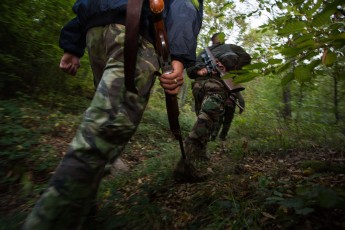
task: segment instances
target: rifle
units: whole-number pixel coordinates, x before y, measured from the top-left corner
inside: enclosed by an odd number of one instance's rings
[[[239,107],[240,110],[244,111],[244,107],[243,107],[238,103],[236,99],[233,95],[234,94],[230,94],[229,98],[235,105]],[[241,111],[240,112],[241,114]]]
[[[153,14],[154,18],[155,45],[156,51],[159,57],[159,61],[161,69],[163,73],[171,73],[173,70],[171,64],[170,52],[169,49],[167,35],[165,28],[164,22],[162,17],[162,13],[164,9],[164,0],[150,0],[150,8]],[[177,96],[165,93],[166,106],[169,123],[170,129],[174,136],[179,142],[180,148],[182,154],[182,158],[186,159],[180,127],[178,118],[179,114],[179,110]]]
[[[201,56],[205,64],[209,74],[211,74],[215,71],[219,73],[220,77],[222,80],[224,84],[228,89],[230,93],[233,93],[241,91],[245,89],[244,87],[238,84],[234,84],[231,78],[225,79],[222,78],[225,76],[226,72],[220,69],[217,64],[217,61],[210,49],[204,45],[204,49],[206,53],[203,53]]]

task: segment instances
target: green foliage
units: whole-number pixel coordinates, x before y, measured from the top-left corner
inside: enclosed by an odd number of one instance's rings
[[[338,53],[328,52],[325,56],[323,64],[329,68],[343,53],[339,51],[345,46],[344,40],[342,40],[342,45],[338,46],[341,42],[336,45],[336,41],[335,37],[341,37],[344,32],[342,32],[342,25],[338,22],[343,22],[345,18],[336,16],[337,11],[336,6],[343,3],[337,0],[325,2],[320,0],[312,2],[310,0],[308,3],[300,2],[291,9],[290,14],[283,14],[272,21],[274,24],[268,24],[272,29],[279,30],[277,35],[283,38],[287,38],[287,42],[284,44],[276,47],[276,49],[288,59],[293,58],[297,64],[293,78],[302,84],[309,82],[316,77],[315,72],[316,68],[322,63],[320,62],[307,70],[303,67],[306,62],[311,62],[316,59],[318,59],[323,50],[331,50],[336,49]],[[290,6],[290,3],[283,1],[286,5]]]
[[[269,21],[257,30],[252,29],[241,35],[242,41],[245,47],[253,57],[252,64],[263,63],[263,65],[251,66],[243,76],[244,82],[250,81],[259,76],[269,76],[277,74],[283,74],[282,85],[295,80],[301,84],[312,81],[319,75],[318,70],[324,66],[336,72],[337,67],[334,63],[342,65],[345,63],[343,59],[345,43],[344,36],[344,21],[345,17],[337,10],[337,5],[343,6],[343,1],[339,0],[325,1],[320,0],[314,1],[298,1],[294,2],[285,0],[278,0],[273,3],[268,1],[257,1],[259,4],[257,9],[252,9],[247,15],[248,17],[260,14],[261,11],[271,15]],[[283,61],[281,62],[271,63],[271,58],[276,59],[277,57]],[[300,68],[293,75],[289,74],[296,68]],[[308,70],[302,70],[307,65]]]
[[[297,21],[293,22],[287,22],[283,27],[278,30],[278,35],[288,35],[292,33],[303,31],[306,27],[307,26],[304,22],[300,21]]]
[[[9,216],[2,216],[0,219],[0,229],[7,230],[18,230],[18,223],[21,223],[24,219],[26,216],[26,214],[24,213],[20,213],[15,215]]]
[[[67,22],[66,17],[72,18],[71,1],[48,1],[44,0],[40,1],[29,1],[27,0],[19,2],[8,0],[3,0],[0,4],[0,9],[1,13],[0,18],[0,43],[3,44],[0,49],[0,61],[2,64],[0,68],[0,98],[7,98],[16,96],[15,92],[19,91],[34,94],[46,93],[47,91],[58,90],[64,92],[70,92],[67,89],[70,82],[66,80],[63,73],[58,70],[58,64],[63,51],[59,49],[58,42],[61,28]],[[90,71],[86,59],[81,62],[87,72],[91,72]],[[86,76],[88,74],[82,73]]]
[[[25,163],[25,159],[30,155],[30,151],[39,143],[39,133],[32,130],[37,130],[36,127],[40,120],[38,116],[31,114],[32,110],[28,107],[20,107],[15,104],[13,100],[1,101],[0,106],[0,118],[1,116],[0,135],[2,137],[0,141],[1,149],[0,157],[1,161],[1,169],[0,173],[1,179],[0,183],[5,184],[12,183],[20,180],[22,176],[27,169]]]
[[[333,172],[339,174],[344,174],[345,172],[345,165],[322,161],[310,160],[306,160],[308,161],[301,162],[301,167],[305,170],[310,170],[315,173],[331,173]]]
[[[280,206],[279,210],[286,210],[285,217],[281,214],[277,213],[278,219],[277,221],[282,222],[283,225],[290,224],[294,222],[298,223],[299,219],[304,216],[309,215],[316,214],[320,208],[333,209],[342,209],[345,204],[345,197],[341,197],[334,190],[320,186],[316,186],[314,187],[300,187],[296,189],[296,194],[294,197],[288,198],[283,197],[283,194],[276,192],[273,194],[276,196],[268,197],[266,200],[265,205],[270,205],[275,204]],[[290,218],[289,224],[287,221],[287,216]],[[292,213],[289,212],[291,209]]]
[[[0,121],[0,144],[1,148],[0,157],[0,164],[1,168],[0,173],[1,179],[0,184],[5,188],[3,192],[13,188],[19,185],[23,197],[31,194],[37,174],[46,174],[45,178],[49,175],[46,173],[52,171],[60,159],[60,157],[47,141],[47,135],[54,135],[58,137],[62,135],[61,133],[69,129],[75,128],[75,118],[67,114],[63,114],[58,111],[51,112],[49,108],[39,103],[32,98],[24,94],[18,94],[19,100],[10,99],[0,101],[0,117],[3,117]]]
[[[298,82],[302,84],[306,82],[309,82],[311,77],[311,71],[307,68],[304,66],[299,66],[294,69],[294,74],[295,78]]]
[[[225,35],[225,40],[229,38],[234,36],[230,31],[234,26],[234,21],[240,23],[244,21],[239,15],[235,20],[236,15],[234,12],[235,3],[229,1],[215,0],[217,1],[212,0],[204,1],[204,14],[203,25],[202,30],[199,36],[200,45],[200,49],[202,49],[202,41],[205,41],[207,45],[213,34],[219,32],[223,32]]]
[[[208,149],[214,158],[220,155],[232,156],[234,161],[241,161],[250,154],[287,154],[293,149],[306,149],[318,146],[344,149],[345,130],[344,122],[335,118],[335,98],[341,116],[345,108],[344,79],[344,18],[334,16],[334,5],[343,3],[339,1],[321,1],[279,0],[274,3],[283,12],[275,12],[269,1],[259,1],[259,7],[273,13],[271,19],[262,29],[252,30],[248,36],[240,34],[241,41],[253,56],[253,62],[241,71],[229,73],[225,78],[237,76],[234,82],[245,83],[246,89],[243,93],[246,103],[246,111],[240,115],[236,114],[229,133],[230,141],[222,144],[218,142],[210,143]],[[66,23],[66,17],[72,17],[70,9],[72,1],[21,1],[1,0],[0,5],[0,41],[3,45],[0,49],[0,98],[16,97],[0,101],[0,160],[1,192],[19,191],[18,197],[36,197],[42,185],[56,166],[64,150],[56,149],[56,142],[66,141],[66,134],[74,131],[82,111],[86,108],[93,93],[92,75],[85,57],[78,76],[68,78],[57,70],[57,66],[62,52],[57,45],[60,28]],[[139,163],[127,173],[120,174],[114,179],[104,179],[99,195],[104,201],[95,222],[103,224],[86,226],[93,230],[97,227],[105,229],[124,228],[136,228],[144,222],[153,229],[162,229],[175,221],[176,210],[165,209],[152,202],[152,198],[164,197],[164,192],[179,185],[172,184],[171,170],[180,156],[178,143],[171,134],[166,115],[164,93],[157,82],[141,124],[132,140],[126,147],[124,154]],[[190,221],[190,229],[201,227],[208,229],[230,228],[235,229],[256,228],[262,217],[260,209],[278,207],[275,221],[287,227],[307,216],[317,214],[321,208],[332,209],[344,204],[343,198],[337,191],[324,187],[311,187],[311,182],[298,184],[292,196],[284,196],[284,188],[271,188],[276,178],[269,175],[249,175],[258,179],[254,192],[240,174],[238,183],[245,187],[235,187],[236,183],[226,177],[236,169],[223,167],[213,169],[224,188],[218,192],[213,191],[213,183],[208,187],[204,184],[183,186],[179,192],[183,194],[187,188],[198,188],[190,197],[190,204],[182,204],[189,209],[184,218]],[[240,25],[243,32],[247,26],[244,16],[234,11],[234,3],[221,1],[206,1],[204,31],[199,38],[208,40],[214,32],[224,31],[226,38],[234,35],[228,30]],[[181,97],[180,120],[184,138],[188,135],[195,122],[195,114],[192,110],[194,104],[188,82],[187,89]],[[303,162],[302,169],[312,169],[317,173],[340,173],[345,169],[340,165],[327,165],[316,162]],[[290,102],[292,113],[290,119],[283,119],[282,110],[284,105],[281,101],[282,85],[291,89]],[[12,217],[1,217],[0,222],[2,226],[10,225],[9,229],[25,217],[20,214]],[[259,8],[246,13],[249,16],[259,14]],[[258,194],[264,194],[264,200],[259,196],[256,200],[251,198]],[[31,207],[34,200],[30,200],[25,204]],[[337,98],[332,97],[338,87]],[[30,92],[27,96],[17,91]],[[131,194],[130,185],[136,188]],[[218,171],[225,175],[217,175]]]

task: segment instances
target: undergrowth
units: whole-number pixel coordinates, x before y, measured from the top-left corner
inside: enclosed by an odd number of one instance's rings
[[[89,218],[83,229],[249,229],[259,229],[294,228],[319,216],[336,219],[338,213],[343,213],[344,187],[333,187],[315,182],[319,176],[327,178],[345,173],[342,165],[314,160],[302,160],[291,169],[293,163],[283,164],[286,158],[293,159],[291,154],[311,150],[317,152],[320,148],[325,149],[329,148],[330,155],[340,151],[344,148],[344,136],[341,126],[337,125],[308,123],[307,121],[287,124],[272,116],[264,116],[258,122],[256,114],[247,113],[240,116],[236,116],[226,142],[217,141],[208,143],[208,152],[213,162],[206,170],[211,174],[206,182],[195,184],[175,184],[172,175],[172,170],[180,157],[179,145],[170,132],[162,96],[157,93],[152,98],[136,133],[126,147],[122,157],[130,162],[130,171],[120,172],[115,176],[106,176],[102,182],[98,196],[98,214]],[[62,106],[45,106],[44,100],[36,100],[22,94],[22,99],[1,101],[0,105],[1,165],[1,212],[0,225],[8,229],[16,229],[31,208],[62,156],[59,142],[72,136],[78,124],[82,110],[69,110],[68,102]],[[195,121],[195,113],[182,108],[180,116],[183,137],[187,136]],[[327,215],[327,210],[337,210],[331,214]],[[322,222],[313,226],[322,227]],[[274,164],[272,158],[277,158]],[[345,226],[339,224],[331,226]],[[302,175],[297,177],[296,172]]]

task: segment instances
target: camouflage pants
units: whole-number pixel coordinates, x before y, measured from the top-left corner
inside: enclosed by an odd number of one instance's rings
[[[91,104],[84,114],[82,122],[67,152],[50,181],[49,185],[40,198],[26,220],[23,229],[78,229],[84,221],[96,197],[98,188],[102,177],[105,164],[116,159],[121,153],[127,143],[136,130],[141,120],[145,108],[148,102],[150,91],[155,79],[154,72],[159,68],[153,45],[140,36],[135,83],[142,96],[126,91],[124,84],[124,61],[123,52],[125,33],[125,26],[112,24],[104,27],[96,27],[89,30],[87,34],[87,47],[97,89]]]
[[[202,158],[206,156],[206,148],[210,133],[215,122],[219,122],[218,121],[224,110],[224,106],[227,96],[227,91],[223,84],[222,84],[220,80],[213,78],[208,78],[210,79],[200,81],[196,80],[193,84],[193,95],[195,100],[196,106],[197,120],[188,136],[185,141],[185,146],[186,154],[189,158],[194,159],[198,159]]]
[[[221,131],[219,135],[219,136],[221,139],[225,139],[227,135],[231,125],[232,121],[234,117],[236,106],[235,104],[226,104],[225,106],[223,115],[220,117],[219,122],[215,123],[211,136],[213,136],[210,138],[214,140],[217,137],[221,127],[222,127]]]

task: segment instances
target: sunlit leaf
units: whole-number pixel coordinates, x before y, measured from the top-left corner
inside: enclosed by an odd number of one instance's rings
[[[319,27],[323,26],[324,25],[325,25],[330,22],[330,18],[331,16],[334,12],[334,10],[328,10],[324,11],[314,16],[312,23],[312,26]]]
[[[283,28],[278,31],[278,35],[287,35],[292,34],[299,31],[303,31],[307,26],[306,26],[305,22],[300,21],[296,21],[294,22],[285,24]]]
[[[305,34],[301,36],[294,40],[294,43],[298,44],[303,42],[314,38],[314,35],[312,34]]]
[[[315,60],[314,59],[311,63],[306,66],[310,71],[313,71],[315,67],[319,66],[321,64],[321,60],[319,59]]]
[[[306,15],[309,17],[310,17],[318,10],[319,10],[322,3],[322,1],[321,0],[317,0],[315,5],[312,5],[312,8],[305,11]],[[306,4],[306,6],[310,6],[310,4]]]
[[[337,55],[336,54],[332,52],[328,52],[326,55],[326,56],[323,60],[323,64],[328,67],[332,66],[336,60],[337,59]]]
[[[234,78],[234,83],[241,83],[248,82],[254,79],[255,78],[260,76],[260,74],[252,72],[250,72],[248,73],[239,75]]]
[[[314,47],[316,43],[313,39],[308,39],[310,40],[306,40],[300,43],[298,43],[296,47],[302,49],[310,48],[314,48]]]
[[[269,59],[268,62],[270,64],[278,64],[282,63],[283,60],[281,59]]]
[[[293,57],[297,55],[301,52],[301,50],[297,48],[285,47],[287,48],[283,48],[281,51],[282,54],[288,57]]]
[[[299,58],[299,60],[300,62],[304,60],[309,60],[307,61],[314,59],[315,59],[316,55],[318,59],[318,57],[320,54],[318,50],[312,49],[314,50],[309,50],[308,53],[303,55],[303,57]]]
[[[200,8],[199,7],[199,1],[197,0],[191,0],[196,9]]]
[[[244,66],[243,69],[247,70],[260,69],[261,69],[268,66],[268,64],[266,63],[260,62],[262,63],[256,63]]]

